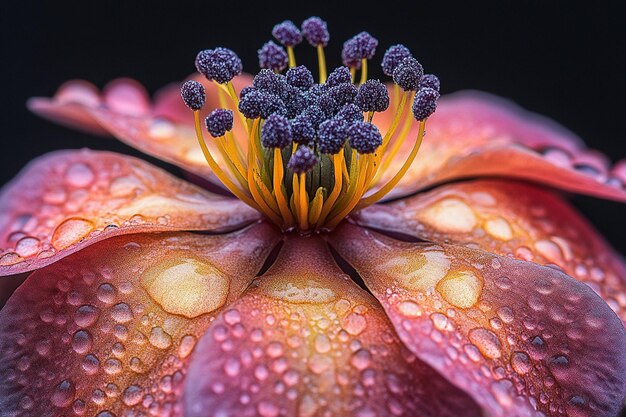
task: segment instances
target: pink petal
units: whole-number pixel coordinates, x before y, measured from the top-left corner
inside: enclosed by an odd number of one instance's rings
[[[196,342],[219,312],[233,302],[252,281],[278,237],[269,225],[261,224],[229,235],[208,236],[185,233],[119,236],[96,244],[32,274],[15,293],[0,314],[0,408],[3,414],[17,417],[86,415],[91,416],[167,415],[173,417],[183,417],[180,400],[188,363]]]
[[[395,334],[378,303],[348,279],[336,265],[324,242],[317,238],[289,237],[276,262],[243,297],[217,318],[200,341],[192,357],[184,392],[185,415],[189,417],[206,417],[208,410],[213,415],[246,416],[385,416],[390,415],[479,416],[478,408],[467,396],[405,350]]]
[[[112,153],[84,150],[55,152],[34,161],[0,193],[0,275],[11,275],[42,267],[97,241],[121,234],[179,230],[231,230],[258,219],[258,213],[237,200],[209,193],[173,177],[165,172],[140,160]]]
[[[626,264],[587,221],[563,200],[550,192],[521,183],[486,180],[478,180],[439,187],[432,191],[384,205],[374,205],[358,213],[354,218],[358,223],[380,230],[398,232],[433,242],[452,243],[485,250],[496,254],[559,267],[567,274],[593,288],[626,323]]]
[[[426,136],[416,160],[406,175],[389,197],[405,196],[438,183],[476,177],[508,177],[534,181],[547,186],[556,187],[569,191],[626,202],[626,183],[613,173],[607,159],[596,151],[587,149],[578,137],[552,121],[524,110],[506,100],[483,93],[473,92],[462,92],[443,97],[440,101],[436,113],[428,119],[426,126]],[[415,125],[413,131],[383,178],[383,183],[399,170],[412,146],[416,129]],[[384,132],[392,119],[388,113],[376,120]]]
[[[547,416],[615,416],[622,406],[626,393],[626,330],[610,308],[588,287],[554,269],[491,254],[483,251],[455,246],[402,242],[347,224],[329,236],[331,244],[357,271],[383,306],[401,339],[412,352],[474,398],[489,416],[535,416],[539,410]]]

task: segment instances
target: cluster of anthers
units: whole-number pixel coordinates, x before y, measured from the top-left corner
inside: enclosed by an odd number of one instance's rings
[[[368,62],[374,55],[379,42],[367,32],[362,32],[343,43],[342,65],[327,75],[324,48],[330,39],[326,23],[316,16],[303,21],[300,30],[291,20],[275,25],[272,34],[285,48],[269,40],[258,52],[261,70],[254,78],[253,85],[244,88],[237,94],[231,80],[242,72],[242,62],[233,51],[220,47],[199,52],[195,62],[198,72],[217,84],[221,108],[213,110],[205,120],[206,128],[215,141],[224,162],[223,167],[218,164],[205,143],[199,114],[206,99],[204,85],[192,80],[186,81],[180,90],[185,104],[194,111],[197,138],[207,161],[216,176],[236,197],[261,212],[284,230],[296,229],[302,233],[331,230],[350,213],[370,205],[384,197],[400,180],[414,160],[424,136],[426,119],[434,112],[439,94],[439,80],[433,74],[425,74],[421,65],[404,45],[393,45],[385,52],[382,62],[383,73],[393,78],[395,91],[392,109],[394,117],[388,130],[383,136],[373,121],[375,113],[386,111],[391,103],[387,87],[378,80],[367,78]],[[307,67],[296,65],[294,47],[304,39],[317,50],[319,67],[318,84]],[[411,139],[415,141],[406,161],[393,176],[383,175],[405,141]],[[234,111],[241,118],[248,137],[241,142],[234,137],[233,126]],[[419,123],[417,137],[408,139],[415,119]],[[404,113],[410,111],[414,114],[398,129],[398,125]],[[412,108],[406,105],[412,101]]]

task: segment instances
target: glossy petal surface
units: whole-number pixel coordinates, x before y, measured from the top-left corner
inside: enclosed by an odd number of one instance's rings
[[[137,159],[112,153],[84,150],[52,153],[34,161],[0,193],[0,273],[4,275],[14,274],[42,267],[87,245],[114,235],[142,232],[177,230],[229,230],[258,219],[258,213],[237,200],[209,193],[175,178],[163,171]]]
[[[382,304],[404,343],[420,358],[468,393],[492,416],[536,415],[535,407],[548,416],[615,416],[626,396],[626,332],[621,322],[602,300],[591,289],[557,270],[472,249],[453,246],[401,242],[355,226],[345,225],[330,236],[331,243],[344,258],[353,265]]]
[[[569,275],[591,286],[626,323],[626,266],[622,260],[591,225],[568,204],[553,193],[522,183],[483,180],[443,186],[427,193],[383,205],[372,206],[355,215],[355,220],[360,224],[382,230],[399,232],[429,241],[458,244],[544,265],[556,265]]]
[[[94,85],[81,80],[71,81],[63,85],[52,98],[35,97],[27,103],[32,111],[44,117],[60,123],[92,132],[108,134],[148,154],[179,166],[188,171],[218,183],[212,175],[198,144],[193,127],[193,112],[184,106],[180,94],[180,84],[166,87],[156,95],[156,100],[152,102],[144,88],[136,81],[125,79],[111,81],[100,93]],[[198,77],[194,78],[205,85],[207,96],[206,104],[202,112],[205,116],[212,110],[220,106],[216,85]],[[244,144],[248,141],[240,119],[235,118],[234,136]],[[238,91],[252,81],[250,76],[244,75],[234,79],[233,83]],[[222,163],[222,159],[214,144],[214,139],[205,133],[205,138],[216,160]],[[226,99],[226,105],[232,106],[232,100]]]
[[[316,238],[288,238],[276,262],[243,297],[215,320],[193,354],[185,389],[185,416],[190,417],[223,416],[358,416],[425,415],[448,416],[478,416],[477,406],[464,394],[403,348],[380,307],[373,298],[355,285],[336,265],[324,242]]]
[[[180,233],[122,236],[109,239],[84,249],[46,268],[34,272],[14,294],[0,314],[0,407],[5,415],[31,417],[86,415],[91,416],[182,415],[179,399],[189,357],[197,341],[218,312],[239,297],[261,267],[277,238],[270,225],[260,224],[229,235],[209,236]]]
[[[443,97],[440,101],[435,114],[428,119],[425,138],[416,160],[398,186],[390,193],[389,197],[407,195],[436,184],[462,178],[489,176],[520,178],[569,191],[626,202],[626,187],[618,165],[612,169],[607,158],[595,151],[587,149],[575,135],[552,121],[524,110],[504,99],[478,92],[460,92]],[[390,166],[387,177],[391,176],[400,168],[411,148],[417,131],[417,123],[414,123],[413,130],[400,152]],[[389,111],[374,120],[385,132],[390,122],[392,115]]]

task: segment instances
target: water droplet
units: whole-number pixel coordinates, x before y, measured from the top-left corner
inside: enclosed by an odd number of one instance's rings
[[[501,343],[497,335],[491,331],[483,328],[477,328],[470,330],[468,336],[471,342],[478,347],[478,348],[485,357],[493,359],[498,358],[502,355],[501,347]]]
[[[99,286],[96,292],[97,297],[100,301],[104,303],[109,304],[113,303],[115,299],[117,291],[114,286],[108,283],[103,283],[99,285]]]
[[[484,227],[485,231],[494,238],[505,241],[512,239],[513,235],[512,229],[510,225],[504,218],[500,217],[496,217],[486,221]]]
[[[87,352],[91,349],[92,345],[92,339],[91,335],[88,331],[84,330],[78,330],[74,335],[72,339],[72,348],[76,353],[83,354]]]
[[[409,317],[418,317],[423,314],[422,310],[419,305],[411,301],[403,301],[398,304],[398,309],[404,316]]]
[[[96,356],[92,355],[94,354],[89,354],[84,357],[82,363],[82,367],[85,372],[89,375],[92,375],[98,372],[99,367],[100,363]]]
[[[104,371],[108,374],[113,375],[119,374],[122,370],[122,364],[118,359],[112,358],[108,358],[105,362],[103,366]]]
[[[184,359],[185,358],[192,352],[195,346],[196,342],[196,338],[192,335],[185,335],[181,340],[179,347],[179,356]]]
[[[257,410],[260,416],[263,417],[276,417],[279,415],[280,411],[278,407],[269,401],[264,400],[259,402],[257,406]]]
[[[444,232],[457,233],[468,233],[473,230],[477,222],[474,212],[467,204],[460,200],[455,198],[445,198],[424,209],[420,214],[420,219],[427,224],[436,228]]]
[[[320,353],[325,353],[331,350],[331,344],[329,338],[324,334],[318,334],[315,338],[315,342],[314,344],[316,351]]]
[[[160,118],[158,118],[153,120],[149,127],[149,135],[151,138],[159,140],[171,138],[176,132],[176,127],[170,121]]]
[[[105,410],[106,411],[102,411],[97,414],[96,417],[116,417],[116,415],[109,411]]]
[[[538,360],[542,359],[545,357],[547,346],[543,339],[539,336],[536,336],[530,339],[530,346],[529,353],[533,359]]]
[[[86,237],[95,227],[92,222],[81,218],[68,218],[57,227],[53,233],[51,240],[53,247],[58,250],[64,249],[72,245],[77,243]]]
[[[238,310],[234,309],[230,309],[224,313],[224,321],[231,326],[236,324],[240,322],[241,320],[241,316]]]
[[[482,290],[482,282],[472,271],[455,271],[446,275],[437,285],[437,290],[447,302],[458,308],[468,308],[472,306],[477,302]]]
[[[25,410],[29,410],[33,408],[34,405],[34,401],[31,396],[25,395],[20,399],[19,404],[20,408],[24,409]]]
[[[240,371],[241,364],[240,363],[237,359],[233,358],[229,358],[225,361],[224,366],[224,372],[225,372],[227,376],[234,377],[238,375]]]
[[[65,174],[65,179],[68,184],[74,187],[81,188],[89,186],[94,180],[95,176],[92,170],[86,164],[82,163],[73,163],[67,170]]]
[[[190,257],[186,254],[177,253],[164,258],[144,272],[141,279],[141,283],[151,297],[166,311],[173,314],[178,314],[190,318],[209,313],[223,306],[228,295],[230,280],[224,274],[211,264],[199,259]]]
[[[545,258],[550,262],[559,265],[563,265],[563,254],[559,246],[555,243],[549,240],[538,240],[534,245],[535,249]]]
[[[434,327],[438,329],[439,330],[446,330],[446,328],[448,324],[448,316],[447,318],[444,314],[438,313],[432,313],[430,317],[433,323]]]
[[[354,336],[358,335],[366,329],[367,323],[366,318],[362,315],[354,312],[345,317],[343,324],[343,328],[350,334]]]
[[[51,399],[53,405],[60,408],[69,406],[74,399],[75,392],[75,388],[73,384],[68,380],[64,380],[56,386]]]
[[[142,397],[142,390],[139,386],[135,385],[131,385],[125,389],[123,393],[122,400],[126,406],[132,406],[136,405],[141,401]]]
[[[352,356],[350,362],[355,368],[359,370],[363,370],[371,365],[371,355],[369,351],[365,349],[358,349]]]
[[[521,352],[514,352],[511,358],[511,365],[514,371],[521,375],[523,375],[529,372],[532,366],[529,357],[525,353]]]
[[[164,349],[168,348],[171,344],[172,340],[171,336],[167,333],[160,327],[153,327],[150,334],[149,340],[152,345],[159,349]]]
[[[504,306],[505,307],[500,307],[497,311],[497,313],[501,320],[505,323],[510,323],[512,322],[514,318],[512,309],[508,307]]]
[[[7,266],[15,264],[21,261],[22,259],[17,253],[13,252],[8,252],[0,256],[0,265],[5,266]]]
[[[111,316],[116,322],[121,323],[125,323],[133,319],[133,315],[131,309],[126,303],[121,303],[114,305],[111,311]]]
[[[20,256],[25,258],[36,255],[40,249],[40,243],[39,239],[32,237],[23,237],[16,243],[15,252]]]
[[[48,355],[50,353],[51,347],[51,342],[48,340],[42,340],[38,342],[37,343],[35,348],[38,354],[44,357]]]
[[[109,187],[109,192],[112,197],[128,197],[133,195],[137,189],[142,189],[142,183],[135,177],[127,176],[129,177],[119,177],[112,180]]]
[[[77,325],[81,327],[89,327],[95,323],[99,316],[99,310],[95,307],[91,305],[81,305],[76,311],[74,316],[74,320]]]

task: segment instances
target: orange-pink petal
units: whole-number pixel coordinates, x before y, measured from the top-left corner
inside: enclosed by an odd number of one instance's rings
[[[155,95],[155,100],[151,101],[144,87],[136,81],[128,79],[118,79],[111,82],[100,92],[91,84],[81,80],[71,81],[61,86],[53,98],[36,97],[29,100],[28,105],[31,110],[41,116],[68,126],[96,133],[111,135],[143,152],[166,161],[207,179],[219,185],[219,181],[214,177],[205,160],[197,141],[193,126],[193,112],[184,106],[180,94],[180,85],[167,86]],[[218,88],[215,84],[195,75],[194,79],[205,84],[207,96],[206,104],[202,112],[204,116],[212,110],[221,106],[218,97]],[[244,147],[247,142],[246,131],[239,118],[235,118],[234,133],[236,138]],[[249,75],[244,74],[234,79],[233,83],[237,91],[253,81]],[[223,162],[212,137],[205,133],[205,138],[215,158],[219,163]],[[234,107],[232,100],[226,99],[227,106]]]
[[[275,264],[234,304],[217,318],[199,342],[190,364],[184,395],[186,417],[205,417],[208,409],[212,415],[277,417],[282,416],[390,416],[394,415],[479,416],[478,408],[468,396],[446,381],[402,346],[379,305],[373,298],[358,287],[337,267],[325,243],[318,238],[287,238]]]
[[[489,416],[535,416],[538,410],[547,416],[615,416],[622,406],[626,393],[626,331],[615,313],[590,288],[555,269],[458,246],[402,242],[359,227],[346,224],[329,237],[332,245],[357,271],[383,306],[401,339],[411,351],[473,397]]]
[[[32,274],[14,294],[0,314],[0,408],[3,414],[19,417],[44,416],[56,417],[74,415],[99,416],[154,415],[183,416],[180,400],[189,360],[197,341],[218,313],[239,297],[258,272],[278,237],[271,226],[260,224],[228,235],[208,236],[185,233],[170,233],[119,236],[96,244]]]
[[[611,167],[607,158],[596,151],[587,149],[578,137],[550,120],[524,110],[504,99],[478,92],[460,92],[443,97],[440,101],[436,113],[427,120],[425,139],[416,160],[403,179],[388,197],[395,197],[408,195],[433,185],[462,178],[485,177],[508,177],[528,180],[569,191],[626,202],[626,177],[620,173],[619,166]],[[410,151],[417,131],[415,122],[412,132],[384,178],[390,178],[399,168]],[[391,116],[389,112],[375,118],[376,123],[385,131],[390,122]]]
[[[258,213],[237,200],[206,192],[138,159],[108,152],[83,150],[55,152],[35,160],[18,175],[0,194],[0,275],[12,275],[45,266],[85,246],[115,235],[132,233],[179,230],[197,230],[218,231],[231,230],[258,219]]]
[[[564,200],[550,192],[527,184],[489,180],[479,180],[440,187],[430,192],[387,204],[371,206],[356,215],[355,220],[360,224],[382,230],[402,233],[433,242],[452,243],[485,250],[499,255],[512,257],[545,265],[555,265],[571,276],[593,288],[626,323],[626,265],[619,255],[608,245],[597,231]]]

